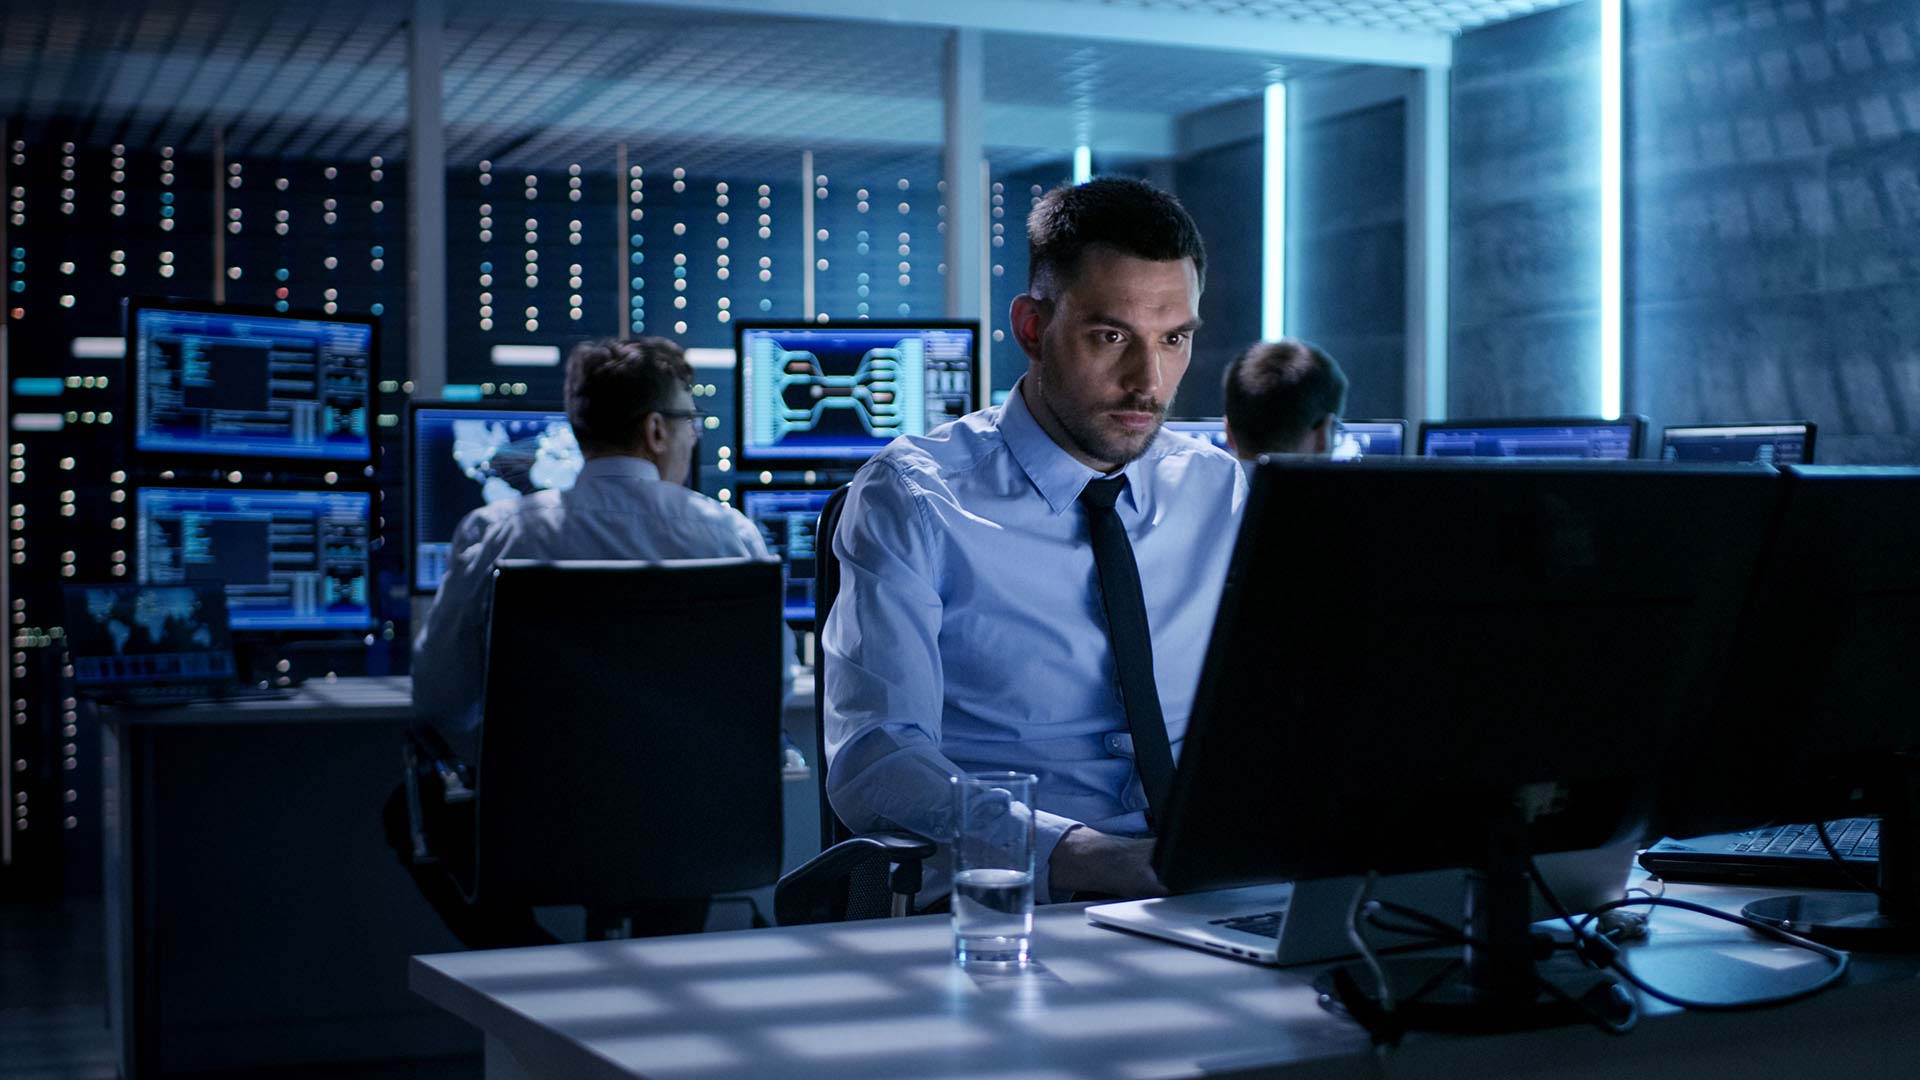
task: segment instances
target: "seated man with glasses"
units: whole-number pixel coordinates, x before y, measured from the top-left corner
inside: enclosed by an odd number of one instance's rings
[[[568,357],[565,380],[566,412],[586,461],[571,491],[545,491],[472,511],[455,532],[452,561],[413,647],[414,703],[465,760],[478,758],[479,709],[485,659],[487,593],[495,561],[506,558],[565,560],[646,560],[769,556],[759,529],[738,512],[684,486],[697,447],[702,414],[691,405],[692,369],[678,344],[661,337],[583,342]]]
[[[498,559],[595,560],[662,560],[770,555],[759,529],[740,513],[686,486],[703,415],[691,404],[692,369],[679,345],[663,337],[583,342],[568,357],[565,379],[566,411],[585,462],[570,491],[547,490],[473,510],[456,529],[451,562],[413,646],[413,695],[416,708],[464,762],[478,762],[491,571]],[[526,915],[479,915],[462,904],[447,873],[414,867],[408,857],[406,812],[398,792],[387,809],[389,839],[448,926],[471,948],[552,941]],[[663,915],[684,923],[676,929],[699,930],[707,904],[701,900]],[[783,625],[782,686],[790,688],[791,632]],[[456,847],[471,840],[454,836],[445,841]],[[770,767],[780,749],[768,746]]]
[[[1266,453],[1328,454],[1340,444],[1340,421],[1348,390],[1348,380],[1337,363],[1312,344],[1292,339],[1251,345],[1230,363],[1224,375],[1224,413],[1229,448],[1241,459],[1249,462]]]

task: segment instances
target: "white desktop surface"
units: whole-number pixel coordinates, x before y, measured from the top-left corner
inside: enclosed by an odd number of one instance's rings
[[[1076,904],[1042,908],[1036,918],[1035,967],[1017,975],[971,975],[950,964],[948,919],[942,916],[413,958],[410,986],[487,1034],[487,1078],[550,1077],[734,1080],[752,1077],[1028,1080],[1122,1080],[1201,1075],[1328,1077],[1740,1077],[1912,1077],[1920,1067],[1920,959],[1866,959],[1847,986],[1794,1006],[1751,1013],[1683,1013],[1649,1000],[1635,1032],[1618,1038],[1581,1026],[1499,1036],[1417,1035],[1379,1059],[1357,1026],[1322,1009],[1310,982],[1317,969],[1270,969],[1090,926]],[[1809,979],[1823,962],[1752,938],[1742,930],[1669,908],[1653,917],[1658,946],[1635,950],[1646,975],[1743,992],[1783,979]],[[1735,909],[1760,891],[1672,885],[1668,893]]]

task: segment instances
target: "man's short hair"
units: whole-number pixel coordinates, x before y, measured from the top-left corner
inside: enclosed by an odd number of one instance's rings
[[[566,411],[578,444],[587,453],[615,453],[629,451],[641,446],[646,416],[673,407],[675,390],[690,386],[694,374],[679,344],[662,337],[649,336],[631,339],[603,339],[579,343],[568,356],[565,380]]]
[[[1314,345],[1289,338],[1274,342],[1258,342],[1244,350],[1226,369],[1224,380],[1224,411],[1238,449],[1245,455],[1263,453],[1297,445],[1324,417],[1343,413],[1349,382],[1337,363]]]
[[[1051,298],[1074,276],[1087,249],[1102,246],[1139,258],[1156,261],[1191,259],[1200,284],[1204,287],[1206,260],[1204,243],[1194,222],[1175,197],[1142,181],[1125,178],[1100,178],[1075,186],[1060,186],[1045,194],[1028,214],[1027,228],[1030,248],[1028,292],[1038,298]]]

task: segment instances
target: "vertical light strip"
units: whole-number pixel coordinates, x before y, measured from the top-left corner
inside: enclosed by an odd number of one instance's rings
[[[1600,0],[1600,81],[1601,85],[1600,266],[1600,415],[1607,419],[1618,419],[1622,409],[1623,255],[1622,251],[1623,153],[1623,105],[1622,0]]]
[[[1073,184],[1078,185],[1088,182],[1092,177],[1091,151],[1089,145],[1080,145],[1075,148],[1073,158]]]
[[[1283,83],[1271,83],[1266,88],[1264,98],[1263,149],[1261,335],[1264,340],[1278,340],[1285,335],[1286,273],[1287,239],[1286,233],[1287,153],[1287,86]]]

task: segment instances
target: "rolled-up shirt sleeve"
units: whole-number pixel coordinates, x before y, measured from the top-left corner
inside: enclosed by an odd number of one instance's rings
[[[485,662],[487,606],[490,595],[491,571],[498,545],[490,549],[484,541],[503,512],[483,506],[466,515],[456,529],[447,571],[412,646],[412,698],[417,712],[434,725],[461,756],[470,761],[477,760],[481,694]]]
[[[900,828],[946,843],[954,837],[951,778],[965,771],[940,751],[944,690],[940,637],[943,617],[938,535],[924,504],[926,493],[906,468],[881,458],[863,469],[852,484],[832,543],[841,571],[840,590],[822,632],[825,679],[824,731],[828,764],[827,789],[836,814],[854,831]],[[1036,809],[1036,887],[1038,897],[1051,897],[1046,871],[1055,846],[1078,822]],[[944,881],[944,867],[936,864],[930,877]]]

